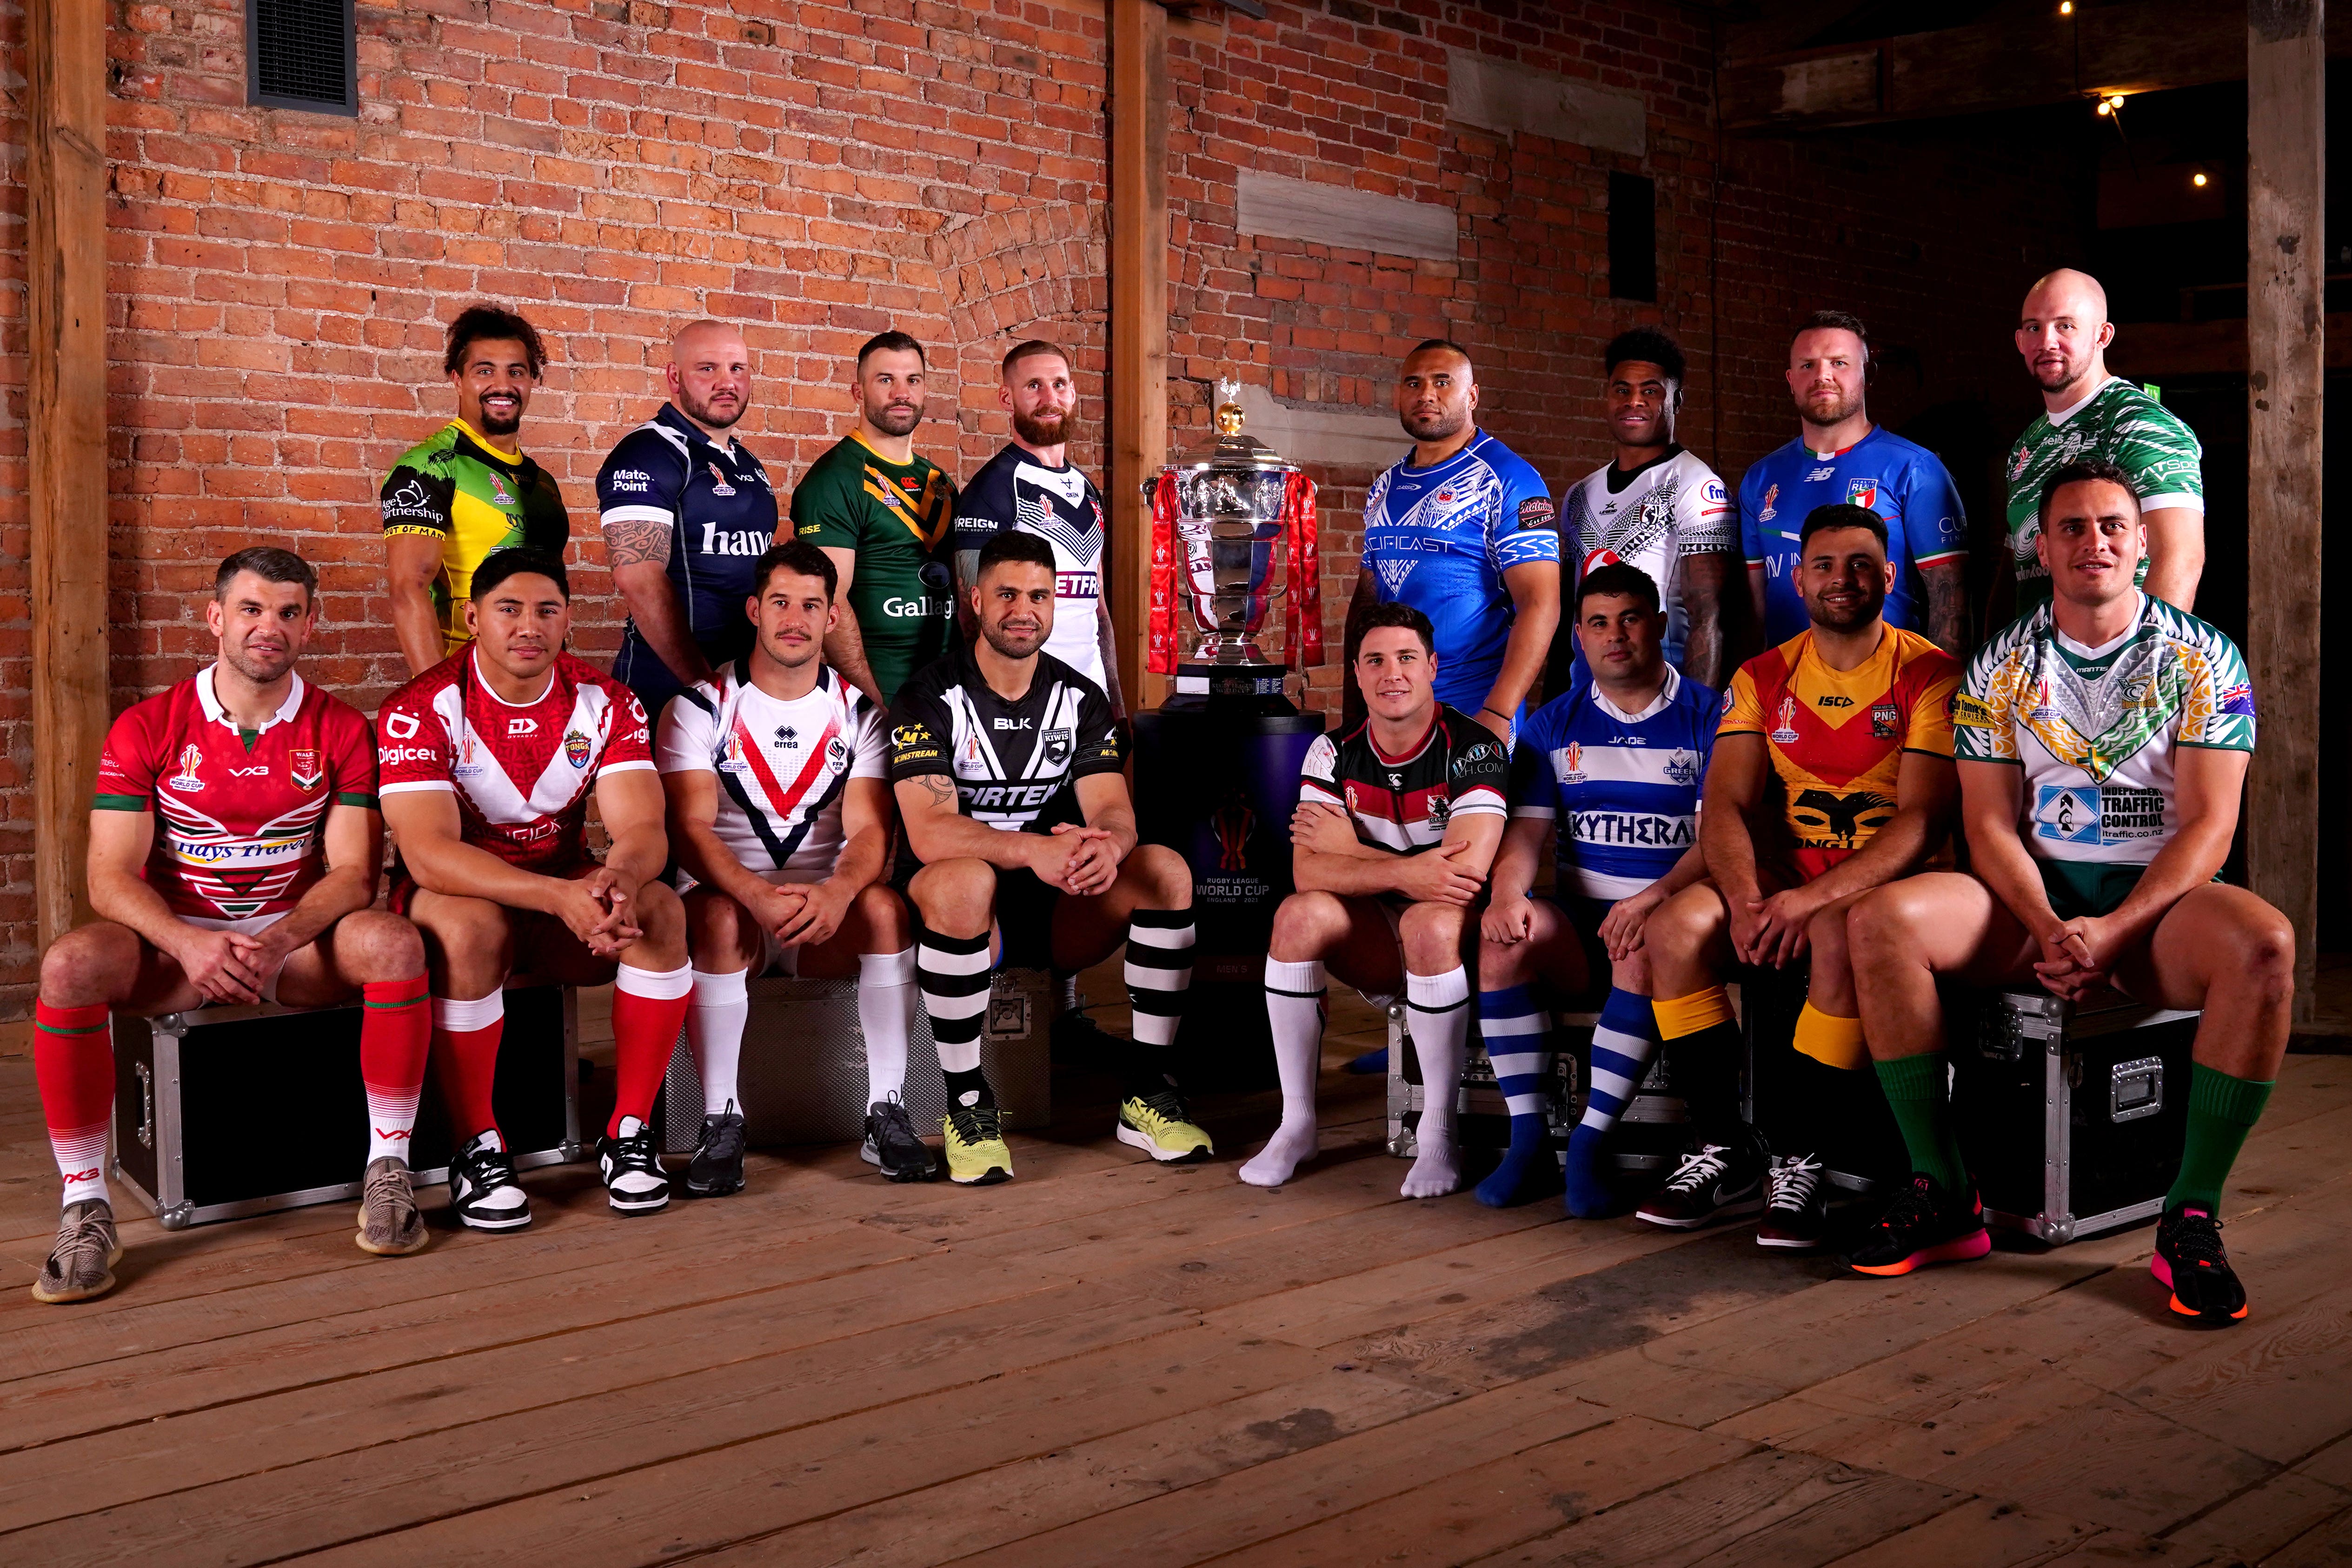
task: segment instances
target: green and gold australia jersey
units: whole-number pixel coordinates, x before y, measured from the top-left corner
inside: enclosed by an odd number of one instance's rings
[[[2132,629],[2103,647],[2084,647],[2056,629],[2047,604],[2009,626],[1978,652],[1952,704],[1956,761],[2013,763],[2023,769],[2020,834],[2040,868],[2053,908],[2063,919],[2111,911],[2179,828],[2174,753],[2181,746],[2253,751],[2257,718],[2249,676],[2238,648],[2215,627],[2145,594]]]
[[[2114,462],[2126,470],[2143,511],[2182,507],[2202,512],[2201,447],[2193,432],[2147,392],[2120,377],[2111,377],[2084,402],[2054,416],[2045,412],[2030,425],[2013,447],[2009,460],[2006,521],[2021,612],[2050,600],[2051,579],[2035,556],[2042,492],[2050,477],[2067,464],[2095,458]],[[2136,580],[2144,583],[2148,563],[2143,554]]]
[[[849,550],[856,556],[846,601],[856,620],[870,668],[886,701],[892,700],[908,677],[948,650],[953,621],[952,579],[948,542],[955,510],[955,488],[943,471],[919,456],[905,466],[887,461],[855,433],[820,457],[792,492],[790,512],[795,537],[824,548]]]
[[[454,421],[403,455],[384,479],[379,497],[383,531],[386,535],[424,535],[442,541],[442,565],[432,584],[432,594],[446,652],[453,653],[471,640],[464,620],[473,574],[495,549],[523,546],[562,557],[570,537],[568,516],[555,480],[528,457],[500,455],[463,419]]]

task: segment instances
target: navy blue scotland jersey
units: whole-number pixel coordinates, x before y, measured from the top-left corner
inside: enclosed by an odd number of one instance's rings
[[[1669,665],[1659,695],[1637,714],[1619,710],[1589,679],[1534,711],[1521,727],[1511,766],[1512,817],[1556,820],[1558,890],[1609,902],[1638,893],[1669,871],[1696,840],[1700,798],[1722,706],[1717,691],[1683,677]]]
[[[670,531],[667,573],[681,607],[688,633],[715,668],[749,652],[754,633],[743,609],[758,558],[774,542],[779,521],[778,499],[759,459],[739,441],[715,442],[667,402],[655,416],[625,435],[608,455],[596,476],[601,523],[657,522]],[[635,692],[651,716],[683,685],[644,640],[632,618],[612,671]]]

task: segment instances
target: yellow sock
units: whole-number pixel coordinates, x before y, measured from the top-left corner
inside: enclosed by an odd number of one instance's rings
[[[1653,1006],[1662,1039],[1672,1040],[1688,1037],[1717,1025],[1736,1024],[1737,1018],[1724,986],[1717,984],[1683,997],[1654,999]]]
[[[1861,1019],[1832,1016],[1820,1010],[1809,999],[1803,1005],[1794,1029],[1793,1043],[1795,1049],[1830,1067],[1847,1071],[1859,1071],[1871,1064]]]

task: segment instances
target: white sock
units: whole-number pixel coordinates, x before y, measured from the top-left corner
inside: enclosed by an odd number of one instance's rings
[[[869,1105],[903,1093],[908,1043],[918,1001],[915,950],[911,947],[895,953],[861,953],[858,1007],[866,1058]]]
[[[91,1201],[111,1203],[106,1177],[110,1122],[102,1121],[72,1131],[50,1131],[48,1135],[62,1184],[63,1207]]]
[[[742,1038],[748,1019],[748,971],[712,973],[697,969],[692,972],[692,994],[686,1024],[688,1043],[703,1089],[706,1116],[740,1109],[739,1069]]]
[[[1265,966],[1267,1013],[1283,1098],[1282,1122],[1265,1148],[1240,1169],[1240,1179],[1253,1185],[1274,1186],[1287,1181],[1300,1163],[1313,1155],[1317,1148],[1316,1090],[1327,984],[1325,966],[1318,961],[1286,963],[1267,958]]]
[[[1407,973],[1407,1002],[1412,1038],[1420,1065],[1423,1089],[1423,1106],[1416,1138],[1420,1152],[1401,1190],[1406,1197],[1433,1197],[1451,1193],[1460,1185],[1458,1160],[1454,1151],[1454,1108],[1463,1063],[1469,1015],[1470,988],[1465,970],[1459,965],[1443,973],[1430,976]]]
[[[409,1157],[409,1143],[421,1100],[421,1086],[404,1089],[384,1088],[362,1082],[368,1110],[371,1133],[367,1163],[388,1157],[406,1163]]]

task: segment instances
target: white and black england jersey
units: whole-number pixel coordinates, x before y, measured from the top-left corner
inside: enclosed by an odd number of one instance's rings
[[[770,696],[749,680],[740,661],[721,668],[715,682],[687,687],[664,712],[656,750],[661,773],[702,772],[715,774],[719,795],[713,826],[718,837],[745,867],[772,880],[817,881],[832,874],[845,843],[841,801],[849,779],[886,776],[882,715],[866,696],[822,667],[815,689],[791,701]]]
[[[1089,479],[1076,467],[1047,468],[1018,445],[1007,445],[959,492],[952,548],[958,552],[979,552],[995,533],[1010,528],[1045,539],[1055,552],[1056,578],[1055,624],[1045,650],[1097,686],[1105,686],[1099,630],[1108,530],[1101,498]]]
[[[1122,771],[1122,745],[1108,699],[1100,688],[1050,654],[1040,653],[1027,694],[1009,702],[989,688],[969,647],[961,647],[916,674],[901,688],[888,719],[888,777],[895,783],[933,774],[953,778],[963,814],[999,830],[1045,832],[1057,823],[1082,823],[1074,782],[1086,775]]]

